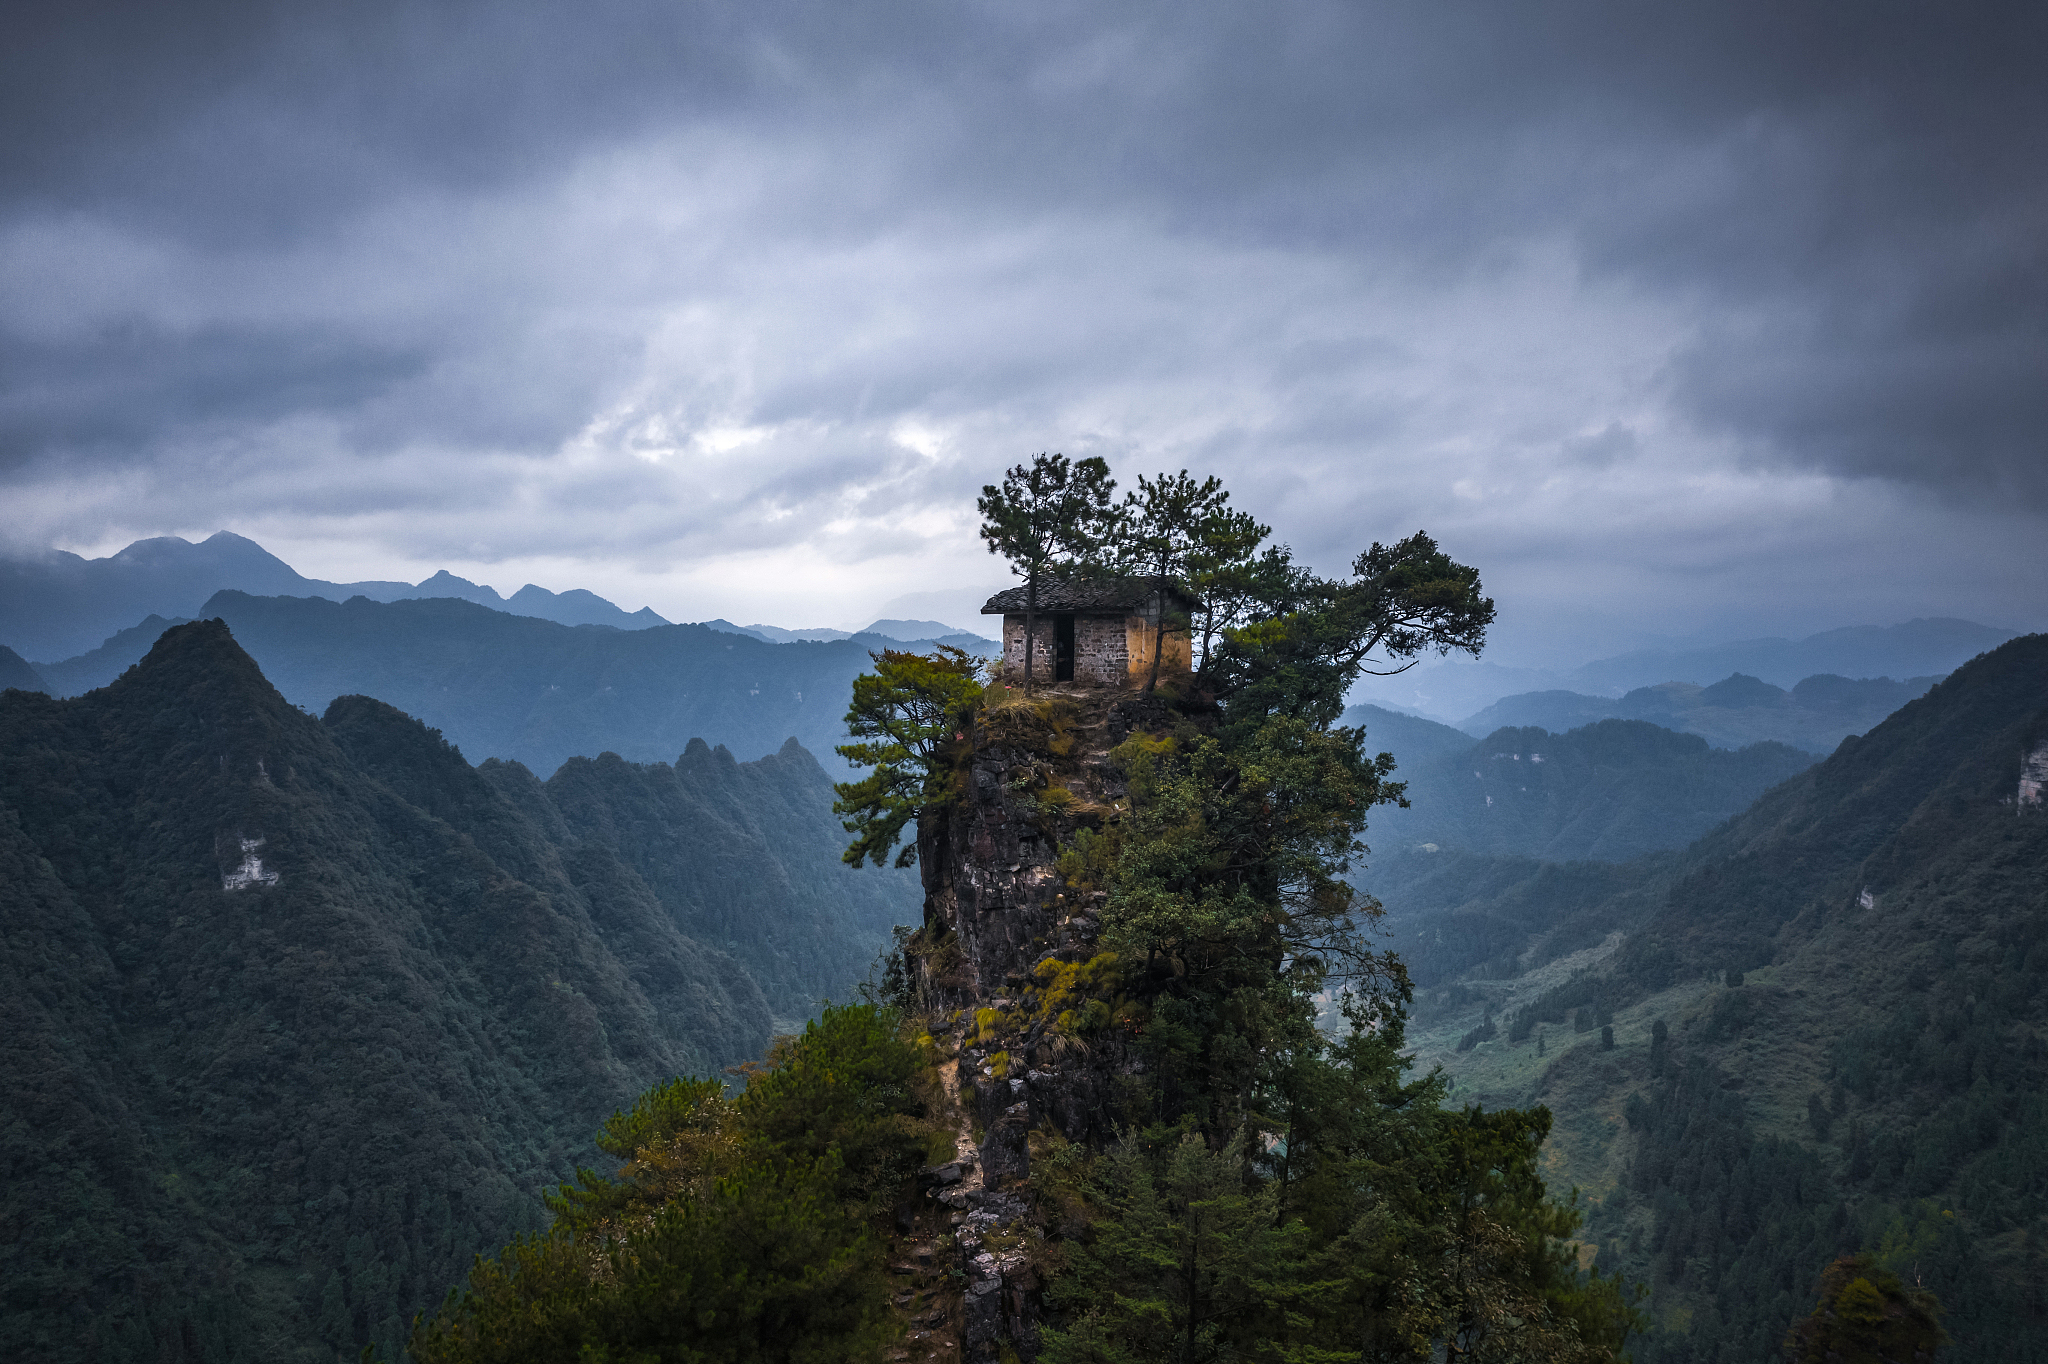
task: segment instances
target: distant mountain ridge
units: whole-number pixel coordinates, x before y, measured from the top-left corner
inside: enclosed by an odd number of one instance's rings
[[[44,690],[46,684],[40,673],[11,648],[0,646],[0,690],[11,688],[36,691]]]
[[[668,623],[649,609],[629,613],[593,593],[578,588],[558,594],[528,583],[507,600],[494,590],[442,571],[418,584],[380,580],[339,583],[305,577],[252,540],[223,530],[196,545],[176,536],[136,541],[114,555],[92,561],[62,550],[34,558],[0,559],[0,641],[28,659],[63,660],[96,648],[110,636],[152,615],[168,619],[190,619],[216,591],[237,590],[260,596],[315,596],[338,602],[357,595],[383,602],[420,597],[456,597],[495,609],[570,624],[600,624],[622,629],[641,629]]]
[[[1852,679],[1940,676],[2015,637],[2019,633],[1954,618],[1922,618],[1887,627],[1859,626],[1826,631],[1797,640],[1773,638],[1737,641],[1702,648],[1637,650],[1568,669],[1511,668],[1488,662],[1430,662],[1393,676],[1366,680],[1354,692],[1352,700],[1386,706],[1454,725],[1508,696],[1548,690],[1618,698],[1630,691],[1674,681],[1703,687],[1740,673],[1788,690],[1807,677],[1830,675]]]
[[[339,695],[375,695],[440,730],[472,757],[513,759],[546,776],[571,758],[610,751],[640,763],[671,761],[695,737],[722,744],[744,760],[776,753],[791,736],[838,773],[845,770],[832,750],[844,740],[844,718],[854,678],[872,667],[871,651],[897,644],[874,637],[783,646],[698,625],[668,625],[633,631],[562,625],[447,598],[375,602],[361,597],[338,603],[315,597],[261,597],[222,591],[202,607],[204,616],[224,618],[273,684],[292,702],[318,713]],[[151,627],[137,627],[93,655],[44,671],[74,693],[108,683],[148,642]]]
[[[1346,710],[1343,723],[1365,725],[1367,752],[1393,751],[1408,806],[1378,809],[1370,819],[1370,843],[1384,854],[1427,843],[1462,853],[1530,857],[1557,862],[1591,859],[1618,862],[1683,846],[1743,810],[1765,791],[1810,766],[1814,757],[1780,743],[1759,743],[1734,751],[1711,748],[1705,739],[1637,720],[1610,719],[1558,733],[1535,727],[1502,727],[1476,743],[1458,730],[1364,705]]]
[[[1851,678],[1943,676],[1965,661],[1996,648],[2019,634],[1959,618],[1920,618],[1889,627],[1862,626],[1834,629],[1796,640],[1773,638],[1739,641],[1697,649],[1636,651],[1582,665],[1567,675],[1573,689],[1611,694],[1672,680],[1702,684],[1732,674],[1745,674],[1786,689],[1807,676],[1828,675]]]
[[[739,626],[720,618],[701,623],[720,632],[749,635],[770,643],[796,643],[867,639],[901,647],[944,645],[987,656],[1000,653],[999,641],[935,621],[923,620],[881,619],[858,631],[824,628],[790,629],[762,624]]]
[[[594,593],[579,588],[556,593],[529,583],[506,599],[492,589],[441,570],[415,586],[388,596],[360,593],[382,601],[445,597],[471,601],[495,610],[548,620],[567,625],[601,625],[619,629],[641,629],[671,623],[648,608],[629,613]],[[327,593],[311,593],[331,599]],[[338,590],[348,592],[346,584]]]
[[[383,696],[442,730],[470,755],[517,759],[545,775],[571,757],[613,751],[639,763],[670,760],[693,737],[721,743],[748,759],[774,753],[792,736],[836,773],[846,771],[833,749],[845,741],[844,718],[853,678],[872,666],[871,653],[886,648],[928,649],[935,641],[904,641],[866,633],[835,641],[776,646],[744,632],[681,624],[631,631],[569,626],[501,612],[455,598],[409,598],[383,604],[359,597],[339,604],[319,597],[262,598],[222,591],[200,608],[203,615],[225,617],[274,682],[293,702],[319,712],[336,696],[357,693]],[[45,691],[71,697],[107,684],[144,655],[163,631],[180,622],[152,616],[85,655],[32,669]],[[961,647],[993,644],[957,635]]]
[[[1731,749],[1758,742],[1777,741],[1817,754],[1830,752],[1848,735],[1863,733],[1940,681],[1936,675],[1896,681],[1889,677],[1855,679],[1834,675],[1812,675],[1786,690],[1739,672],[1706,687],[1678,681],[1638,688],[1616,699],[1558,690],[1508,696],[1458,723],[1458,728],[1477,737],[1504,726],[1540,726],[1557,732],[1608,719],[1645,720],[1672,730],[1699,735],[1717,747]]]

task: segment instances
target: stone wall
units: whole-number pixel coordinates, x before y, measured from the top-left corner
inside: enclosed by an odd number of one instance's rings
[[[1109,686],[1142,685],[1150,673],[1155,625],[1146,615],[1075,615],[1075,683]],[[1035,680],[1042,684],[1054,681],[1056,624],[1050,612],[1037,618],[1032,663]],[[1004,617],[1002,636],[1004,651],[1004,679],[1021,683],[1024,673],[1025,631],[1023,614],[1012,614]],[[1191,644],[1186,630],[1167,630],[1161,676],[1188,672],[1191,667]]]
[[[1127,637],[1124,618],[1109,616],[1077,616],[1075,624],[1075,681],[1105,685],[1122,685],[1129,675]]]

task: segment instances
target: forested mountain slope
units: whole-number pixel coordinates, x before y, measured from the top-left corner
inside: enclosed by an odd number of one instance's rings
[[[686,759],[695,809],[723,815],[698,844],[676,836],[654,851],[603,836],[592,808],[634,808],[659,775],[595,761],[562,800],[515,765],[476,771],[437,736],[381,702],[345,697],[318,721],[280,697],[217,620],[172,629],[138,667],[109,688],[65,702],[18,690],[0,697],[0,1127],[1,1355],[52,1360],[326,1359],[369,1338],[395,1345],[414,1311],[435,1301],[477,1252],[539,1218],[533,1192],[594,1155],[589,1139],[605,1116],[657,1080],[758,1056],[772,1013],[746,962],[678,925],[714,922],[714,907],[742,882],[790,887],[788,904],[756,895],[751,935],[734,935],[784,1001],[820,984],[835,950],[846,989],[888,915],[825,917],[826,893],[793,884],[808,851],[769,822],[830,800],[822,772],[798,749],[760,765]],[[679,888],[649,886],[667,856],[707,859],[722,839],[744,850]]]
[[[1710,747],[1705,740],[1639,721],[1607,720],[1559,734],[1536,728],[1502,728],[1476,743],[1446,726],[1369,707],[1353,707],[1344,720],[1366,725],[1366,749],[1393,751],[1409,807],[1381,809],[1374,814],[1368,837],[1377,850],[1393,851],[1427,843],[1462,852],[1566,860],[1625,861],[1653,851],[1680,848],[1746,807],[1770,787],[1811,765],[1812,756],[1778,743],[1759,743],[1734,752]]]
[[[1675,857],[1626,868],[1634,884],[1593,883],[1545,902],[1557,921],[1608,914],[1613,936],[1575,958],[1489,962],[1436,993],[1433,1017],[1416,1035],[1421,1060],[1445,1064],[1464,1099],[1499,1105],[1541,1099],[1557,1114],[1553,1175],[1590,1191],[1602,1266],[1624,1266],[1653,1284],[1660,1334],[1636,1353],[1642,1361],[1771,1360],[1790,1321],[1810,1310],[1813,1277],[1834,1254],[1863,1249],[1942,1296],[1959,1358],[2048,1359],[2048,1304],[2039,1292],[2048,1218],[2048,807],[2030,802],[2022,768],[2048,765],[2048,636],[2027,636],[1982,657]]]
[[[675,764],[628,764],[613,754],[571,760],[543,785],[518,765],[487,761],[480,773],[517,805],[544,798],[569,839],[599,847],[639,874],[684,932],[741,959],[783,1020],[801,1019],[826,995],[844,1000],[891,939],[892,927],[917,921],[922,893],[913,870],[855,870],[840,860],[846,837],[832,806],[831,780],[795,739],[761,760],[738,764],[727,750],[693,738]]]
[[[75,696],[108,684],[142,658],[167,629],[187,622],[188,617],[168,618],[152,614],[137,624],[112,633],[96,648],[61,661],[38,663],[32,666],[42,682],[35,688],[60,697]]]
[[[1477,998],[1455,988],[1440,996],[1428,992],[1468,974],[1507,978],[1602,944],[1613,932],[1640,924],[1667,888],[1679,848],[1743,809],[1766,789],[1811,765],[1810,756],[1780,744],[1758,744],[1737,752],[1709,748],[1705,740],[1635,721],[1606,721],[1558,735],[1534,728],[1500,730],[1477,744],[1451,726],[1360,705],[1343,718],[1367,729],[1367,749],[1393,751],[1410,806],[1376,810],[1367,835],[1373,850],[1353,880],[1385,904],[1384,932],[1424,994],[1418,1002],[1423,1018]]]

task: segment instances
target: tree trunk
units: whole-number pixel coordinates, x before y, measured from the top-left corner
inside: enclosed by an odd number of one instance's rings
[[[1034,686],[1033,668],[1038,589],[1037,573],[1033,572],[1027,579],[1026,624],[1026,636],[1024,652],[1025,686],[1027,696],[1031,694]]]
[[[1166,605],[1164,591],[1165,578],[1161,577],[1157,581],[1155,592],[1156,618],[1155,638],[1151,671],[1143,694],[1149,698],[1155,690],[1159,675],[1165,627]]]

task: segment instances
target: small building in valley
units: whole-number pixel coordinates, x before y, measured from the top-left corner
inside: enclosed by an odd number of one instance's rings
[[[1072,682],[1105,686],[1142,686],[1149,676],[1162,610],[1167,620],[1160,660],[1160,677],[1185,676],[1193,666],[1188,621],[1198,603],[1184,591],[1170,585],[1162,594],[1151,579],[1114,578],[1102,580],[1057,580],[1040,583],[1032,667],[1037,683]],[[995,594],[982,609],[982,614],[1002,616],[1003,677],[1020,682],[1024,679],[1027,588],[1020,586]]]

